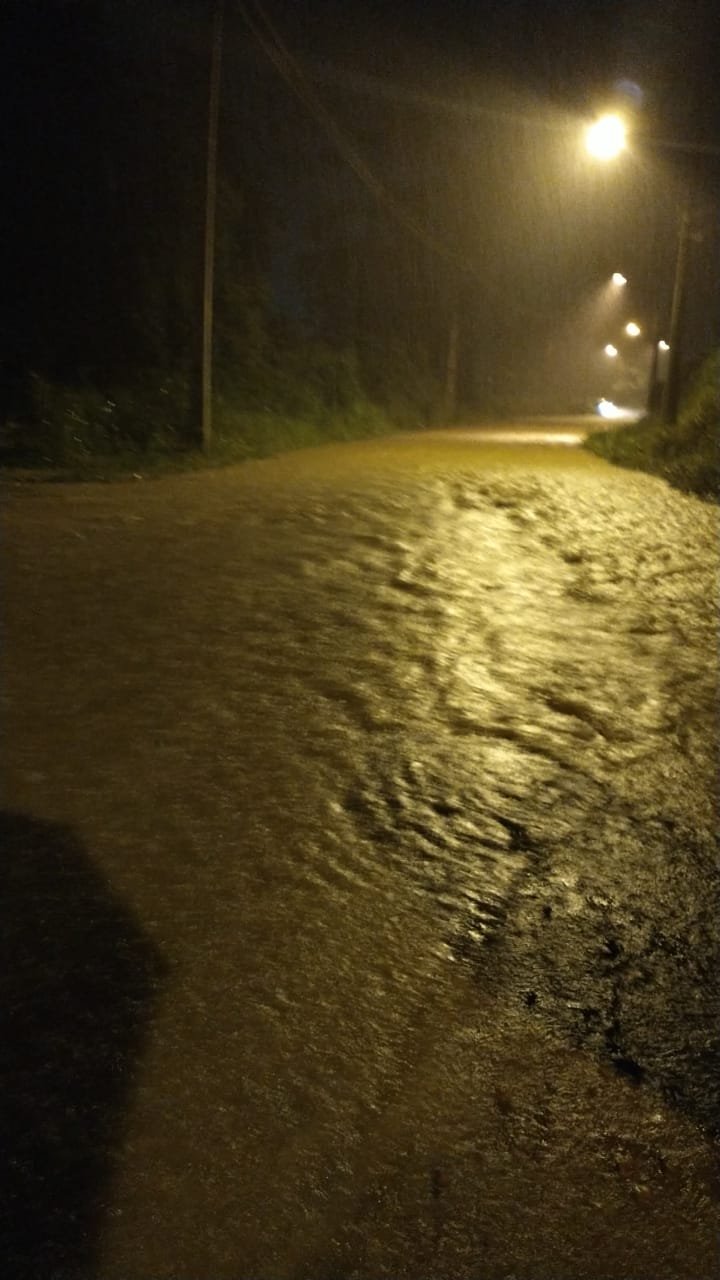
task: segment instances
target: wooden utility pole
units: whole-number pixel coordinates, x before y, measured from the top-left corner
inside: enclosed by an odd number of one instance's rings
[[[458,364],[460,329],[459,304],[456,299],[452,310],[449,330],[445,374],[445,381],[443,401],[443,417],[445,425],[451,423],[454,419],[457,407]]]
[[[682,324],[685,301],[688,251],[690,236],[690,213],[687,204],[682,210],[680,217],[677,254],[670,325],[667,374],[663,389],[661,413],[662,422],[667,425],[674,425],[677,420],[680,388]]]
[[[650,416],[660,407],[662,389],[658,378],[660,366],[660,342],[664,336],[660,330],[658,309],[656,310],[650,330],[652,343],[647,389],[646,410]]]
[[[203,279],[200,409],[200,433],[202,450],[208,452],[213,433],[212,416],[212,375],[216,206],[217,202],[217,169],[218,129],[221,79],[224,0],[216,0],[213,19],[209,91],[205,201]]]

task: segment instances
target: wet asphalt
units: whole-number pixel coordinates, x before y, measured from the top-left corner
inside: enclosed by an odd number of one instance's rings
[[[650,477],[615,469],[576,448],[588,424],[563,422],[448,432],[321,449],[216,472],[108,485],[4,484],[6,611],[3,698],[9,745],[3,832],[9,855],[4,992],[8,1170],[4,1192],[7,1275],[147,1280],[426,1277],[499,1280],[700,1280],[717,1274],[719,1086],[717,785],[717,510]]]

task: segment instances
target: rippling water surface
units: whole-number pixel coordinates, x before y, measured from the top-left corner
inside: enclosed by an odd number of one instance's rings
[[[714,705],[715,521],[713,510],[646,477],[622,474],[586,458],[547,462],[541,451],[445,451],[408,445],[339,449],[223,473],[124,487],[69,487],[17,495],[8,511],[19,573],[10,618],[18,642],[11,652],[16,734],[11,793],[17,806],[70,822],[170,963],[169,975],[141,1069],[108,1235],[106,1276],[123,1274],[127,1232],[142,1240],[147,1277],[285,1276],[327,1251],[374,1169],[402,1139],[387,1135],[383,1117],[409,1091],[426,1054],[479,1016],[484,955],[557,847],[577,838],[585,849],[614,813],[616,842],[659,817],[709,828]]]

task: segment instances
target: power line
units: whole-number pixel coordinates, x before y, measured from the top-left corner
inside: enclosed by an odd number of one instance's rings
[[[291,90],[330,138],[338,153],[373,196],[399,223],[430,250],[464,272],[479,277],[481,273],[436,236],[398,201],[371,169],[353,142],[340,127],[317,95],[294,56],[289,50],[259,0],[249,0],[253,13],[248,4],[238,0],[239,8],[246,23],[275,69]]]
[[[329,84],[349,92],[377,98],[439,114],[461,117],[470,122],[485,119],[519,125],[525,128],[556,132],[571,132],[576,126],[574,121],[568,123],[566,117],[545,105],[538,112],[509,106],[489,106],[484,103],[415,89],[405,85],[393,84],[378,76],[336,65],[323,58],[322,62],[305,60],[313,80]]]

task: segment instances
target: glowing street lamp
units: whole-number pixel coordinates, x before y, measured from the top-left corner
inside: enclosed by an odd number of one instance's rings
[[[587,150],[593,157],[603,160],[613,159],[625,149],[626,143],[626,128],[620,117],[613,114],[608,114],[601,117],[588,127],[585,134],[585,142]]]
[[[618,353],[618,349],[612,343],[608,343],[604,348],[604,352],[608,357],[613,358],[617,357]]]
[[[661,351],[666,352],[670,350],[670,346],[666,341],[661,339],[658,343],[658,349]]]
[[[614,272],[612,276],[612,283],[617,286],[621,287],[627,284],[627,279],[622,273],[618,272]]]
[[[625,333],[631,337],[638,337],[641,333],[641,328],[634,322],[632,321],[625,325]]]

